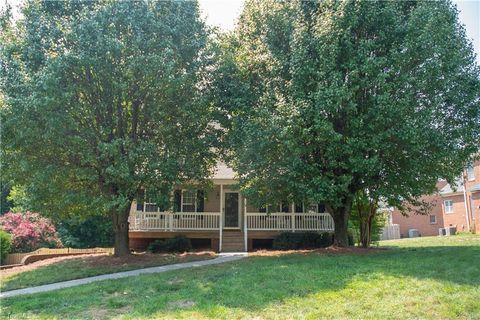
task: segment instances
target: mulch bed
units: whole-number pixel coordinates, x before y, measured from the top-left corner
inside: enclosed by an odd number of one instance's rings
[[[274,256],[278,256],[294,254],[304,254],[335,255],[364,255],[378,253],[387,250],[386,248],[382,248],[372,247],[368,248],[354,247],[344,247],[330,246],[325,248],[310,249],[294,250],[260,250],[253,252],[249,253],[249,256],[267,256],[265,257]]]
[[[216,254],[210,251],[203,251],[199,252],[188,252],[180,254],[165,253],[163,254],[154,254],[146,252],[142,252],[134,253],[128,256],[122,257],[118,257],[106,255],[94,257],[87,257],[85,260],[90,266],[95,267],[118,266],[123,265],[134,265],[143,266],[147,264],[153,263],[157,261],[167,259],[176,260],[175,264],[176,263],[186,262],[194,260],[198,260],[198,257],[213,258]]]
[[[19,265],[8,269],[0,270],[0,277],[34,270],[41,267],[69,260],[77,260],[80,262],[84,262],[93,267],[104,267],[129,265],[136,266],[131,269],[153,266],[154,266],[156,262],[161,262],[171,260],[175,263],[187,262],[189,261],[205,259],[214,258],[216,254],[214,252],[206,251],[202,251],[200,252],[191,252],[180,254],[154,254],[142,252],[137,253],[124,257],[117,257],[103,253],[99,254],[85,254],[80,257],[78,256],[69,256],[57,257],[39,261],[26,265]]]

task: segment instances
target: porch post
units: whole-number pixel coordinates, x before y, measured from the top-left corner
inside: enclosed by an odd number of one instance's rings
[[[295,232],[295,205],[296,204],[292,203],[292,207],[291,220],[292,232]]]
[[[220,206],[219,229],[219,252],[223,251],[222,250],[223,234],[223,206],[224,208],[223,199],[223,184],[220,184]]]
[[[244,199],[244,238],[245,252],[249,251],[248,250],[248,236],[247,219],[247,200],[245,196]]]

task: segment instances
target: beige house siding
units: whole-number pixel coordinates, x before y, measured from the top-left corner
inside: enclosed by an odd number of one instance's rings
[[[214,189],[209,189],[205,190],[205,194],[204,211],[207,212],[220,212],[220,186],[216,185],[212,188]]]

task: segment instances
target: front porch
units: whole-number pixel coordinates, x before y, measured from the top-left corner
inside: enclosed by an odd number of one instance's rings
[[[129,220],[129,235],[133,243],[145,243],[151,239],[160,239],[169,238],[180,234],[192,239],[209,239],[211,248],[220,252],[231,251],[244,251],[251,250],[256,239],[272,239],[282,232],[334,232],[334,221],[321,205],[287,204],[279,204],[278,208],[259,209],[248,204],[247,199],[230,184],[220,184],[208,191],[198,190],[194,192],[187,190],[180,190],[176,197],[176,204],[177,212],[169,211],[162,211],[153,204],[146,201],[132,204]]]

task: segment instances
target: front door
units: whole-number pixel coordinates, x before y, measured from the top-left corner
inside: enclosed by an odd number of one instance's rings
[[[224,224],[225,228],[238,228],[239,226],[239,193],[235,192],[225,192],[225,222]]]

